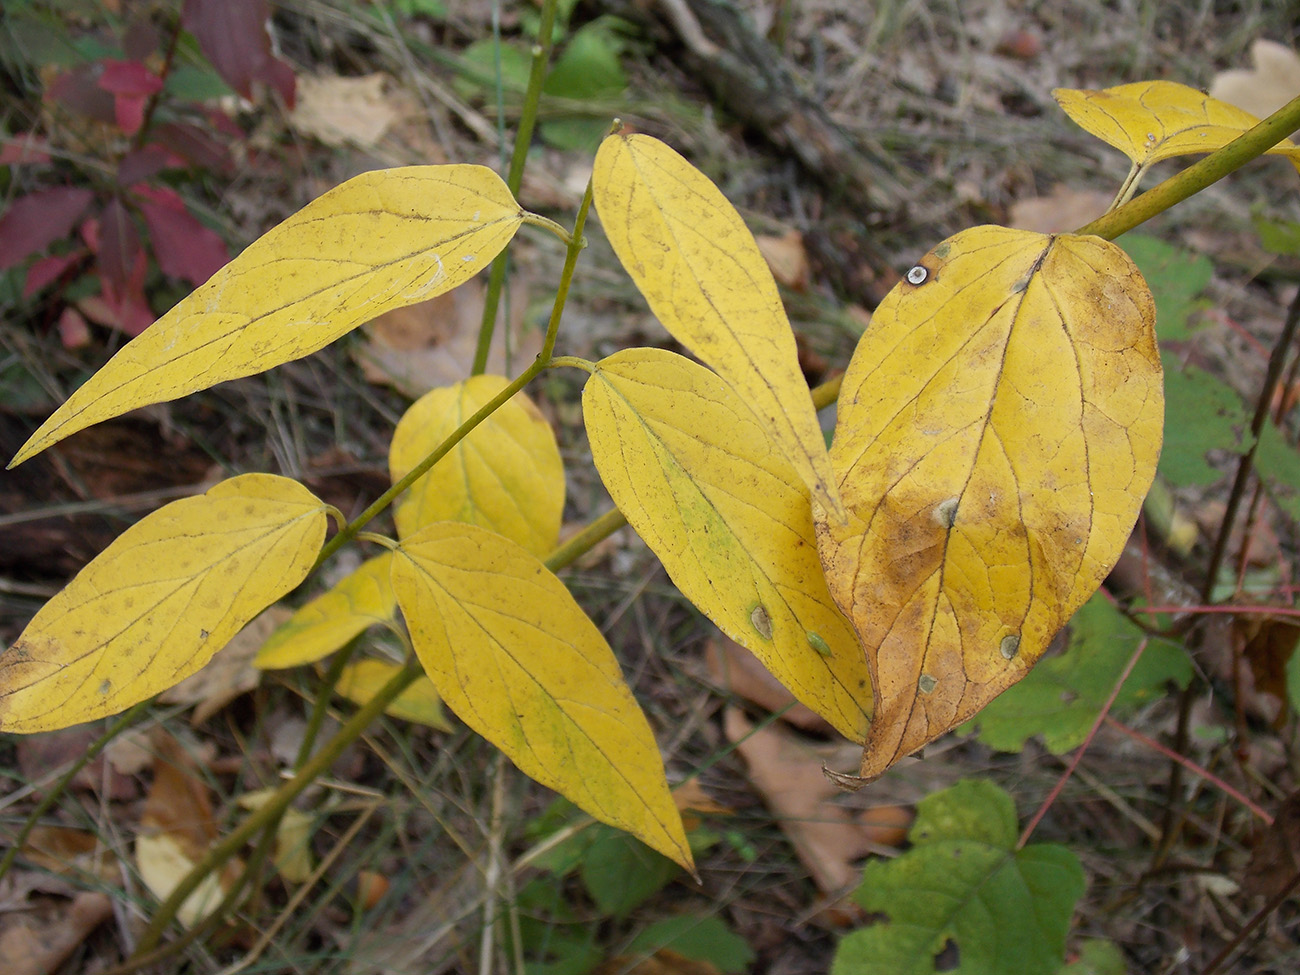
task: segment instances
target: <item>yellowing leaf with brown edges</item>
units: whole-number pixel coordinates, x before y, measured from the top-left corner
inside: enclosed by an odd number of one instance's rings
[[[629,832],[655,850],[692,870],[692,859],[680,817],[667,786],[664,769],[651,728],[632,695],[604,638],[555,575],[518,544],[476,526],[440,521],[403,540],[393,564],[393,584],[418,657],[447,706],[471,728],[503,751],[524,773],[557,792],[600,821]]]
[[[524,215],[502,180],[491,170],[479,165],[405,167],[362,174],[331,190],[273,228],[114,356],[36,431],[11,462],[11,467],[80,429],[144,405],[166,401],[308,355],[381,313],[428,299],[456,287],[486,267],[514,235]]]
[[[406,537],[436,521],[458,521],[478,525],[509,538],[540,558],[548,555],[558,540],[565,494],[563,465],[553,431],[536,406],[520,392],[482,422],[400,498],[393,513],[400,537]],[[394,432],[389,458],[391,478],[395,484],[461,425],[510,383],[501,376],[481,375],[451,386],[432,390],[408,408]]]
[[[827,590],[817,551],[808,491],[736,392],[706,368],[665,350],[629,349],[599,362],[583,393],[584,418],[596,466],[615,503],[662,562],[677,588],[732,639],[749,649],[796,697],[852,740],[864,743],[872,706],[870,675],[857,638]]]
[[[387,552],[367,561],[331,588],[302,606],[269,637],[259,650],[253,662],[260,669],[281,669],[314,662],[340,649],[355,637],[370,627],[395,621],[397,603],[390,584],[392,553]]]
[[[1099,238],[980,227],[958,234],[933,249],[880,304],[852,359],[843,384],[832,456],[849,519],[846,525],[818,517],[818,539],[830,589],[858,632],[873,668],[878,699],[860,774],[872,779],[894,762],[965,720],[1026,673],[1059,629],[1101,583],[1122,550],[1152,479],[1161,444],[1163,393],[1151,295],[1134,265],[1118,247]]]
[[[1123,152],[1138,166],[1147,166],[1170,157],[1216,151],[1254,126],[1261,120],[1252,114],[1188,86],[1168,81],[1151,81],[1123,85],[1103,90],[1054,89],[1053,95],[1067,115],[1084,130]],[[1271,149],[1270,153],[1285,155],[1300,169],[1300,147],[1288,139]]]
[[[441,699],[428,676],[419,676],[384,710],[389,716],[444,731],[451,729],[443,711]],[[343,668],[335,689],[337,693],[358,705],[365,705],[402,668],[399,664],[377,659],[363,659],[349,664]]]
[[[741,216],[711,181],[667,145],[646,135],[633,134],[608,137],[597,152],[592,179],[595,205],[615,253],[664,327],[733,387],[763,423],[768,437],[791,462],[814,496],[826,509],[839,512],[829,460],[807,386],[798,364],[794,338],[769,267]]]
[[[28,733],[51,730],[114,714],[173,685],[200,669],[221,647],[264,608],[299,585],[310,570],[323,542],[326,524],[325,505],[295,480],[267,474],[247,474],[219,483],[203,495],[169,503],[125,531],[40,610],[15,643],[0,654],[0,731]]]

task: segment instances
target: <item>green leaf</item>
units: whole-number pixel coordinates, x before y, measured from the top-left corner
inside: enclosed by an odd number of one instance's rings
[[[1157,336],[1162,342],[1189,338],[1188,316],[1206,303],[1196,300],[1212,278],[1213,266],[1209,259],[1194,252],[1175,247],[1156,238],[1144,235],[1128,234],[1116,241],[1128,254],[1142,273],[1155,299],[1157,311]]]
[[[1300,223],[1287,220],[1276,220],[1257,216],[1254,221],[1254,225],[1264,249],[1277,255],[1288,256],[1300,255]]]
[[[1117,611],[1099,592],[1075,614],[1070,623],[1069,647],[1062,655],[1041,661],[1021,682],[1011,687],[959,730],[967,732],[978,727],[980,741],[1000,751],[1020,752],[1029,736],[1041,735],[1052,754],[1061,754],[1081,745],[1143,634],[1141,629]],[[1161,694],[1167,681],[1184,688],[1192,676],[1190,661],[1182,647],[1167,640],[1151,640],[1115,700],[1111,713],[1128,713]]]
[[[635,938],[629,946],[626,954],[651,954],[663,948],[692,959],[707,962],[723,973],[736,973],[748,970],[756,959],[756,952],[745,940],[733,931],[718,917],[681,916],[662,920],[650,925]]]
[[[990,781],[966,780],[922,800],[910,835],[912,849],[892,861],[869,861],[854,900],[880,921],[844,937],[835,956],[831,975],[926,975],[937,971],[936,957],[943,955],[944,971],[964,975],[1055,975],[1062,965],[1065,939],[1073,910],[1086,885],[1078,859],[1066,848],[1051,844],[1032,844],[1017,852],[1017,818],[1011,797]]]
[[[580,871],[582,882],[602,913],[617,918],[624,918],[634,909],[664,888],[681,871],[677,865],[627,834],[604,828],[585,852]]]
[[[1276,503],[1294,519],[1300,519],[1300,452],[1288,442],[1283,434],[1271,421],[1266,422],[1261,432],[1258,448],[1254,459],[1257,470],[1266,480],[1270,495]]]
[[[1241,453],[1248,449],[1241,432],[1246,428],[1248,417],[1240,396],[1229,386],[1203,370],[1193,367],[1180,368],[1178,362],[1170,356],[1161,356],[1165,369],[1165,414],[1164,443],[1157,472],[1166,482],[1175,487],[1211,484],[1224,474],[1206,462],[1206,454],[1212,450],[1226,450]]]
[[[1109,941],[1091,938],[1080,945],[1079,958],[1061,969],[1060,975],[1126,975],[1127,970],[1123,954],[1117,945]]]
[[[606,22],[594,21],[576,32],[571,38],[546,78],[543,90],[546,94],[574,100],[613,98],[618,96],[627,88],[628,80],[620,62],[623,43]],[[608,119],[604,126],[608,132]]]

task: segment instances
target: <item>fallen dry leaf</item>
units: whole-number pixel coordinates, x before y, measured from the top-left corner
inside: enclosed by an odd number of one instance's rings
[[[1105,213],[1112,201],[1112,195],[1101,191],[1074,188],[1064,183],[1054,185],[1049,195],[1017,200],[1009,209],[1009,227],[1043,233],[1060,233],[1073,231]]]
[[[1289,885],[1300,871],[1300,792],[1294,792],[1283,801],[1273,823],[1259,837],[1254,845],[1249,863],[1246,868],[1243,886],[1248,894],[1269,897],[1276,896]]]
[[[7,914],[4,927],[0,934],[0,959],[5,975],[48,975],[56,971],[93,930],[113,915],[112,901],[108,895],[101,892],[81,892],[56,915],[41,924],[35,918],[12,913]]]
[[[16,741],[18,764],[25,780],[40,785],[54,781],[72,762],[81,757],[100,732],[88,724],[42,734],[19,736]],[[112,801],[135,799],[139,791],[138,784],[131,776],[121,774],[107,762],[102,753],[79,771],[70,784],[74,789],[93,791]],[[38,787],[36,795],[42,794]]]
[[[792,695],[758,660],[751,652],[725,636],[719,635],[708,642],[705,651],[706,666],[711,680],[721,688],[775,713],[780,711],[783,720],[806,731],[822,734],[833,734],[834,730],[827,721],[802,704],[797,702]]]
[[[383,73],[358,77],[322,76],[301,75],[297,80],[297,103],[289,118],[291,126],[301,134],[312,136],[329,146],[341,146],[349,143],[365,148],[374,147],[397,118],[397,114],[384,90],[388,79]]]
[[[795,228],[780,236],[760,235],[754,237],[760,252],[767,263],[774,277],[779,284],[794,290],[804,290],[807,286],[810,272],[808,256],[804,246],[803,235]]]
[[[367,381],[389,385],[415,399],[435,387],[457,383],[469,375],[476,348],[483,309],[485,286],[481,280],[473,280],[431,300],[385,313],[363,327],[365,339],[353,353]],[[516,280],[510,299],[511,364],[516,372],[541,350],[541,333],[523,325],[527,290]],[[498,320],[486,368],[489,374],[508,375],[505,352],[506,331]]]
[[[252,666],[253,657],[272,632],[293,614],[290,609],[279,605],[270,607],[248,624],[200,670],[160,695],[159,700],[164,703],[182,705],[196,705],[190,719],[191,726],[198,726],[235,698],[256,688],[263,672]]]
[[[30,832],[21,854],[25,861],[56,874],[73,878],[91,876],[107,883],[120,882],[120,874],[116,856],[90,831],[74,828],[39,824]]]
[[[910,821],[910,813],[893,806],[878,814],[876,809],[855,810],[831,801],[843,792],[823,774],[823,767],[836,767],[858,751],[854,745],[811,746],[776,724],[756,730],[738,708],[726,708],[723,731],[748,764],[750,780],[763,797],[820,891],[829,895],[843,892],[860,874],[853,862],[876,849],[883,842],[893,846]]]
[[[1290,47],[1270,40],[1258,39],[1251,46],[1253,68],[1228,70],[1217,74],[1209,91],[1210,96],[1232,104],[1261,118],[1266,117],[1300,94],[1300,56]]]

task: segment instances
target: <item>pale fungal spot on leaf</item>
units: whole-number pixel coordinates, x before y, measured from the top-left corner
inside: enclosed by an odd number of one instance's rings
[[[918,686],[921,693],[928,694],[932,692],[937,685],[937,680],[934,676],[927,674],[922,674],[918,681]]]
[[[955,496],[938,503],[933,512],[933,516],[936,522],[946,528],[952,528],[955,524],[958,511],[959,498]]]
[[[1020,644],[1020,637],[1016,635],[1008,635],[1002,639],[999,649],[1002,656],[1009,661],[1015,658],[1019,650]]]
[[[772,640],[772,622],[767,610],[762,604],[757,604],[750,613],[750,621],[756,631],[766,640]]]
[[[829,657],[833,654],[826,641],[817,632],[808,631],[806,634],[810,646],[820,654],[825,657]]]
[[[923,283],[927,280],[929,272],[923,265],[915,265],[906,273],[906,280],[913,285],[919,285]]]
[[[104,679],[99,686],[98,690],[101,696],[106,696],[112,690],[112,683],[109,679]]]

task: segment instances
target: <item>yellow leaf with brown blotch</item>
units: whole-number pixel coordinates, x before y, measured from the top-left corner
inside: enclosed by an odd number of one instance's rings
[[[218,483],[205,494],[170,503],[126,530],[38,612],[15,643],[0,653],[0,731],[27,733],[52,730],[114,714],[177,683],[196,671],[263,609],[298,586],[312,567],[323,542],[326,525],[326,505],[295,480],[268,474],[247,474]]]
[[[818,540],[831,592],[854,625],[871,661],[878,699],[860,773],[866,779],[965,720],[1026,674],[1059,629],[1099,586],[1121,552],[1152,480],[1163,436],[1162,374],[1155,341],[1153,300],[1137,269],[1117,246],[1098,238],[979,227],[955,235],[931,251],[879,305],[844,378],[831,457],[850,519],[842,525],[818,512]]]
[[[660,559],[679,590],[730,637],[750,650],[794,695],[852,741],[864,743],[873,703],[869,671],[855,634],[829,594],[818,556],[808,491],[791,464],[766,436],[766,431],[733,389],[705,367],[666,350],[629,348],[597,363],[583,393],[584,418],[595,464],[616,505]]]
[[[467,725],[497,747],[527,775],[554,790],[597,819],[629,833],[691,871],[694,865],[679,812],[674,805],[653,731],[627,685],[609,645],[560,580],[519,544],[474,525],[440,521],[403,540],[393,563],[392,582],[417,655],[447,706]]]
[[[1245,133],[1261,121],[1256,116],[1196,89],[1171,81],[1149,81],[1122,85],[1102,90],[1054,89],[1053,96],[1071,119],[1086,131],[1123,152],[1138,166],[1145,167],[1162,160],[1181,155],[1213,152]],[[1268,152],[1284,155],[1300,169],[1300,147],[1287,138]]]
[[[315,352],[352,329],[384,313],[447,292],[482,271],[513,237],[525,215],[500,177],[487,167],[468,165],[408,167],[364,173],[327,192],[266,233],[122,349],[78,390],[35,432],[10,463],[10,468],[80,429],[145,405],[167,401],[224,381],[254,374]]]
[[[614,135],[603,141],[595,159],[592,181],[595,206],[616,255],[664,327],[736,390],[821,505],[839,514],[840,510],[825,444],[798,360],[795,340],[772,274],[754,238],[735,209],[708,178],[667,145],[644,134]]]

